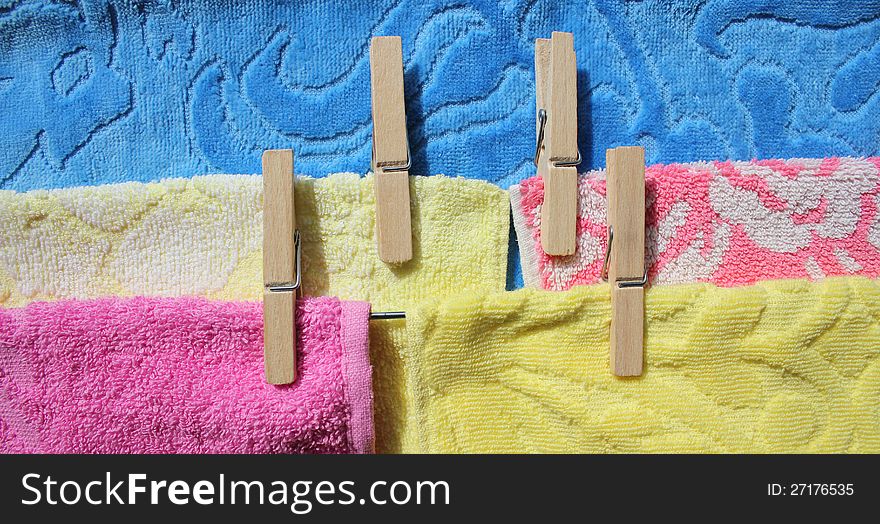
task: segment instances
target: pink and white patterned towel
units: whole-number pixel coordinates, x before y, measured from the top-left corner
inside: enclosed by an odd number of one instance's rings
[[[646,259],[652,284],[708,282],[725,287],[750,284],[763,280],[785,278],[819,278],[838,275],[880,277],[880,160],[876,157],[711,162],[649,166],[646,171]],[[509,189],[525,286],[561,291],[576,285],[599,282],[607,239],[605,172],[601,170],[579,175],[579,200],[576,253],[566,257],[547,256],[540,247],[540,228],[543,181],[535,176]]]

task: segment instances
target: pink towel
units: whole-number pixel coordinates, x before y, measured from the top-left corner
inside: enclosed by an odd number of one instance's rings
[[[263,375],[263,325],[261,304],[211,301],[199,298],[145,298],[139,297],[33,303],[24,308],[0,310],[0,449],[4,452],[50,453],[365,453],[373,450],[371,374],[368,352],[369,304],[323,297],[303,300],[298,303],[298,380],[290,386],[267,385]]]
[[[658,165],[647,168],[646,257],[652,284],[707,282],[726,287],[751,284],[763,280],[785,278],[819,278],[842,275],[880,276],[880,158],[830,158]],[[599,282],[607,238],[605,185],[604,170],[580,175],[576,254],[564,257],[547,256],[540,247],[540,222],[544,183],[534,176],[509,190],[526,286],[555,290]]]

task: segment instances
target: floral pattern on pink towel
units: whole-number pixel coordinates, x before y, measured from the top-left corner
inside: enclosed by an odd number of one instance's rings
[[[746,162],[721,161],[689,164],[653,165],[646,169],[646,255],[651,283],[711,282],[721,286],[747,285],[762,280],[786,278],[820,279],[826,276],[858,274],[873,277],[880,276],[880,158],[834,158],[818,159],[766,160]],[[537,282],[541,288],[559,290],[599,281],[607,239],[605,185],[604,170],[580,175],[576,254],[564,257],[547,256],[540,247],[540,225],[543,184],[539,177],[529,178],[513,189],[515,221],[519,222],[518,232],[526,282]],[[523,228],[532,238],[523,238]]]

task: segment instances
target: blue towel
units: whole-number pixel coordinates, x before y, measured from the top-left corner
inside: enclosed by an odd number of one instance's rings
[[[0,0],[0,188],[22,190],[133,180],[143,181],[213,172],[258,173],[260,153],[265,148],[294,147],[297,173],[319,176],[338,171],[367,172],[370,159],[369,37],[400,34],[403,40],[409,134],[415,175],[446,174],[486,179],[505,187],[534,173],[534,39],[558,30],[574,32],[579,71],[579,139],[584,169],[603,166],[606,147],[636,143],[646,146],[648,162],[878,154],[880,143],[880,0],[792,1],[788,0],[584,1],[561,2],[552,0],[348,2],[334,7],[322,2],[279,2],[86,0],[64,2]]]

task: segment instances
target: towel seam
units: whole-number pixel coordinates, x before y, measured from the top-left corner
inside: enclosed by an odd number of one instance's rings
[[[375,453],[373,410],[372,371],[369,356],[369,342],[368,327],[370,304],[362,302],[343,302],[341,322],[343,389],[350,406],[350,422],[347,433],[351,449],[358,454]],[[363,334],[367,334],[365,343]]]

